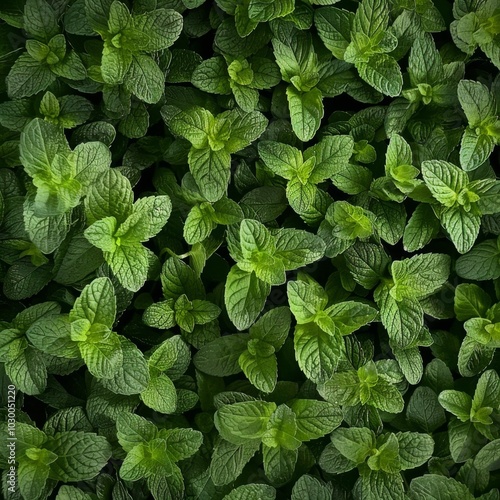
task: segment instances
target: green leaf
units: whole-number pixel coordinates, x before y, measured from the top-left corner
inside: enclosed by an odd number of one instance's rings
[[[334,431],[331,436],[331,440],[336,449],[344,456],[356,464],[363,463],[375,447],[375,437],[372,430],[365,428],[361,428],[351,427],[349,428],[340,428]]]
[[[80,295],[76,300],[70,313],[70,322],[79,319],[87,319],[91,324],[98,323],[106,326],[112,329],[116,314],[116,303],[115,292],[110,278],[97,278],[83,289]]]
[[[231,158],[229,153],[223,149],[215,151],[208,148],[202,149],[191,149],[188,158],[191,172],[199,188],[202,195],[210,202],[215,202],[222,198],[226,193],[230,175],[230,168]]]
[[[226,485],[238,478],[248,461],[253,457],[260,446],[260,441],[250,441],[245,444],[237,445],[224,440],[219,440],[214,449],[211,460],[210,469],[210,476],[215,485]]]
[[[211,93],[227,95],[231,93],[231,88],[229,84],[229,77],[227,69],[227,65],[223,57],[213,57],[202,62],[197,67],[193,73],[191,79],[192,84],[201,90]]]
[[[247,334],[237,334],[233,335],[227,335],[208,343],[201,347],[194,357],[193,360],[197,369],[214,376],[229,376],[240,372],[241,368],[238,362],[239,357],[246,349],[249,338]]]
[[[30,297],[41,291],[49,282],[51,278],[51,272],[47,266],[34,266],[31,262],[23,261],[18,261],[9,267],[4,279],[3,288],[3,292],[8,299],[13,300],[22,300]]]
[[[225,405],[217,411],[214,418],[214,422],[222,438],[236,445],[246,444],[262,437],[265,431],[272,414],[276,409],[276,403],[260,401],[248,401]]]
[[[474,467],[481,469],[485,469],[489,471],[499,470],[498,469],[500,466],[500,439],[497,439],[485,445],[477,454],[474,460]]]
[[[254,272],[249,273],[241,270],[237,266],[233,266],[228,274],[225,286],[224,300],[229,317],[238,330],[244,330],[250,327],[264,307],[267,298],[271,289],[271,285],[257,278]]]
[[[101,381],[104,387],[116,394],[130,395],[134,394],[138,394],[142,392],[147,388],[150,378],[148,366],[141,351],[136,347],[134,343],[125,338],[120,337],[121,348],[123,353],[123,361],[114,376],[110,378],[102,379]]]
[[[150,56],[144,55],[134,55],[127,73],[125,81],[125,88],[144,102],[152,104],[157,103],[163,95],[165,83],[165,76],[154,60]]]
[[[452,500],[459,498],[466,500],[473,500],[474,496],[470,492],[466,486],[452,478],[434,474],[427,474],[413,479],[410,486],[409,499],[414,500],[421,498],[426,498],[438,500]]]
[[[8,94],[12,99],[17,99],[25,97],[30,97],[48,88],[56,79],[56,75],[53,74],[47,66],[37,61],[27,54],[22,54],[12,66],[6,79]]]
[[[166,414],[170,414],[175,412],[177,401],[177,396],[175,386],[169,377],[164,374],[156,375],[152,374],[147,388],[141,392],[140,396],[145,405],[156,411]]]
[[[420,299],[432,294],[440,288],[446,281],[450,273],[450,269],[451,261],[448,255],[441,254],[421,254],[411,258],[393,262],[391,266],[391,270],[394,282],[394,286],[390,289],[390,295],[399,301],[405,298],[413,298]]]
[[[489,135],[483,134],[478,134],[467,127],[462,137],[460,151],[460,166],[466,171],[471,171],[476,169],[488,160],[495,147],[495,139]]]
[[[292,127],[295,133],[300,140],[306,142],[312,139],[320,126],[324,113],[322,98],[322,94],[320,90],[315,88],[306,92],[299,91],[292,86],[288,86],[286,92],[289,105]]]
[[[403,81],[401,70],[396,60],[385,54],[378,54],[369,58],[367,62],[357,62],[356,66],[359,72],[360,77],[377,90],[383,94],[392,97],[396,97],[400,95],[402,89]]]
[[[321,328],[314,323],[306,323],[308,324],[297,325],[294,334],[294,342],[295,356],[300,367],[306,376],[314,382],[324,382],[332,376],[343,356],[344,350],[344,344],[340,334],[332,335],[323,331]]]
[[[135,481],[145,477],[149,477],[159,475],[167,476],[173,475],[174,465],[166,453],[166,444],[164,439],[157,438],[146,443],[136,445],[127,455],[120,468],[120,477],[127,481]]]
[[[85,212],[88,224],[90,225],[99,220],[108,217],[113,217],[120,221],[125,220],[132,210],[133,198],[133,192],[129,180],[116,169],[108,169],[105,173],[100,176],[90,190],[85,199]]]
[[[278,367],[276,357],[274,354],[274,348],[270,346],[273,352],[267,356],[262,356],[264,354],[249,344],[249,348],[253,351],[246,350],[239,355],[239,364],[245,375],[256,388],[266,393],[272,392],[275,388],[278,376]],[[263,342],[257,339],[256,342]]]
[[[296,417],[292,410],[287,405],[280,405],[272,415],[267,426],[267,430],[262,437],[262,442],[264,447],[277,448],[283,448],[287,450],[296,450],[301,446],[301,442],[295,437],[297,430]]]
[[[434,450],[434,442],[431,436],[425,434],[421,434],[413,432],[400,432],[396,434],[399,445],[399,455],[401,470],[406,470],[418,467],[427,462],[432,455]]]
[[[444,77],[443,65],[441,57],[435,46],[433,38],[426,33],[421,36],[417,37],[412,47],[409,59],[409,72],[412,84],[416,86],[423,83],[433,86],[440,83]]]
[[[362,33],[369,38],[373,38],[384,31],[387,27],[389,20],[389,11],[387,3],[383,0],[363,0],[356,11],[353,24],[353,31]]]
[[[7,375],[14,385],[21,391],[29,395],[41,394],[45,391],[47,383],[47,370],[45,365],[39,354],[35,349],[29,346],[19,353],[17,357],[7,363],[5,367]]]
[[[370,387],[370,396],[368,404],[369,404],[383,411],[391,413],[401,413],[404,407],[404,401],[401,394],[395,386],[383,379],[379,379],[377,383],[374,387]]]
[[[343,418],[340,409],[331,403],[306,399],[295,399],[289,405],[296,417],[297,431],[295,437],[302,442],[320,438],[330,433],[339,426]]]
[[[446,422],[446,418],[444,410],[439,404],[437,395],[431,388],[423,386],[417,387],[412,395],[408,404],[406,414],[409,421],[424,431],[429,433],[434,431]]]
[[[362,243],[358,242],[344,253],[346,260],[347,266],[354,280],[366,289],[370,289],[374,287],[385,274],[387,266],[390,262],[389,258],[381,246],[371,243]]]
[[[18,471],[19,490],[24,497],[33,498],[37,498],[45,486],[50,472],[50,466],[42,462],[36,460],[30,461],[20,463]],[[42,450],[45,452],[48,450]]]
[[[324,399],[336,405],[355,406],[360,402],[360,383],[356,371],[346,371],[344,372],[336,372],[324,383],[318,386],[318,391]]]
[[[384,471],[370,470],[367,475],[361,477],[355,485],[355,494],[360,498],[366,498],[372,500],[379,498],[385,498],[393,500],[404,498],[404,489],[402,477],[399,473],[394,474],[394,473],[389,474]]]
[[[26,334],[31,343],[38,349],[43,352],[61,357],[71,358],[75,358],[79,357],[79,352],[78,347],[71,339],[71,325],[67,316],[57,315],[51,315],[37,321],[27,329]]]
[[[24,28],[28,33],[36,38],[39,38],[45,41],[49,40],[59,32],[57,15],[53,8],[44,0],[28,0],[24,7]]]
[[[163,429],[158,432],[158,436],[166,440],[167,453],[173,462],[184,460],[195,454],[201,446],[203,439],[202,433],[196,430],[188,428],[177,428],[173,429]]]
[[[269,480],[279,485],[288,482],[292,477],[298,457],[298,450],[290,450],[279,446],[275,448],[263,446],[264,471]]]
[[[113,253],[104,252],[104,256],[111,268],[114,274],[122,285],[127,289],[136,292],[143,286],[146,280],[149,267],[149,250],[140,244],[138,244],[117,247]]]
[[[437,201],[447,207],[452,207],[456,202],[460,191],[466,187],[469,182],[467,174],[456,166],[448,162],[439,160],[429,160],[422,163],[422,173],[424,180],[432,195]]]
[[[354,18],[354,14],[346,10],[329,7],[327,8],[321,8],[316,10],[314,20],[319,35],[324,44],[333,54],[336,58],[342,60],[346,49],[351,40],[351,31]]]
[[[182,30],[183,20],[181,15],[173,9],[156,8],[155,10],[134,16],[134,27],[140,31],[147,35],[147,44],[142,48],[147,52],[151,52],[169,48],[179,37]]]
[[[40,119],[33,119],[25,128],[21,134],[20,145],[20,157],[26,171],[29,175],[33,176],[47,172],[51,167],[57,156],[69,154],[70,151],[69,146],[60,128]]]
[[[153,423],[138,415],[130,413],[121,413],[118,418],[116,423],[118,440],[123,449],[127,452],[131,451],[137,444],[145,443],[154,439],[157,435],[158,431]]]
[[[261,141],[258,146],[259,155],[269,169],[270,169],[276,174],[289,180],[293,179],[296,175],[303,162],[302,155],[300,151],[296,148],[282,143],[271,141]]]
[[[470,127],[476,127],[489,118],[496,116],[497,112],[495,99],[486,86],[479,82],[470,80],[460,80],[457,91],[459,100],[463,110],[467,118]]]
[[[431,241],[438,234],[440,225],[439,220],[435,215],[430,205],[422,203],[418,205],[410,218],[404,231],[403,240],[403,244],[406,251],[413,252],[421,249]]]
[[[322,258],[325,250],[325,244],[321,238],[306,231],[300,230],[283,228],[279,230],[276,236],[276,251],[275,256],[282,261],[287,271],[296,269],[312,263]]]
[[[376,289],[375,299],[380,309],[380,315],[382,323],[387,330],[389,337],[394,344],[400,348],[407,347],[416,341],[423,325],[423,310],[418,300],[411,298],[403,298],[399,301],[395,300],[388,289],[385,287]]]
[[[291,323],[291,317],[290,310],[286,307],[276,307],[265,314],[257,321],[252,325],[249,331],[251,339],[259,339],[273,346],[276,351],[280,349],[287,338]]]
[[[491,305],[491,300],[488,294],[478,286],[473,284],[468,284],[462,283],[457,286],[455,290],[454,303],[454,309],[456,316],[459,321],[465,321],[472,318],[482,318],[486,317],[486,313]]]
[[[456,264],[456,271],[459,276],[466,279],[481,281],[493,279],[500,277],[500,250],[496,240],[486,240],[477,245],[465,255],[459,257]]]
[[[51,474],[59,480],[65,482],[82,481],[94,478],[106,464],[111,456],[111,447],[105,438],[92,433],[71,431],[56,434],[47,444],[47,448],[58,456],[57,460],[51,464]]]
[[[120,226],[114,235],[115,238],[124,242],[131,243],[138,241],[143,242],[147,241],[158,234],[166,223],[170,215],[172,209],[172,205],[169,197],[165,195],[160,196],[150,196],[141,198],[134,204],[132,213]]]
[[[274,500],[276,497],[276,490],[272,486],[264,484],[246,484],[237,487],[224,497],[223,500],[251,500],[255,498],[258,498],[262,500]]]
[[[120,341],[118,335],[111,332],[107,337],[102,337],[100,331],[95,334],[96,339],[89,338],[83,342],[79,342],[79,347],[81,355],[87,365],[89,372],[97,378],[112,378],[118,371],[123,361],[123,354]]]

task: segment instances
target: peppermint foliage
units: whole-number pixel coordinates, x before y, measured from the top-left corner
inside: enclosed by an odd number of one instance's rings
[[[500,201],[498,148],[500,141],[500,12],[497,0],[215,0],[4,0],[0,6],[0,379],[2,383],[0,429],[1,498],[21,500],[275,500],[342,500],[498,499],[500,458]]]

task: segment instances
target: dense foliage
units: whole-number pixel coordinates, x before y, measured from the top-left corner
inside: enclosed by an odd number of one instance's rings
[[[15,412],[2,410],[0,461],[3,497],[14,500],[260,500],[403,500],[500,500],[500,270],[500,193],[498,145],[500,141],[500,3],[493,0],[2,0],[0,7],[0,371],[3,405],[13,406],[12,385],[16,386]]]

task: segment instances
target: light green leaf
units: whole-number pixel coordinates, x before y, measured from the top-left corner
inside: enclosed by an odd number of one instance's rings
[[[159,233],[166,223],[170,215],[172,209],[172,205],[169,197],[165,195],[159,196],[150,196],[141,198],[135,202],[132,213],[119,227],[114,236],[116,240],[128,243],[143,242],[147,241]]]
[[[302,154],[297,148],[277,142],[271,141],[260,141],[258,147],[259,155],[269,169],[277,175],[289,180],[294,178],[303,162]]]
[[[423,325],[423,309],[419,302],[413,298],[407,298],[397,301],[393,298],[388,289],[385,287],[376,290],[375,299],[380,309],[380,314],[382,323],[386,328],[390,338],[394,344],[400,348],[407,347],[416,341]]]

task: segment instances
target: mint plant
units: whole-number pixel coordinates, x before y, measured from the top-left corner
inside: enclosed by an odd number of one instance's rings
[[[500,264],[499,142],[500,138],[500,12],[497,0],[362,0],[356,3],[331,0],[24,0],[0,4],[0,378],[2,382],[0,428],[1,498],[20,500],[255,500],[332,500],[499,499],[500,442],[499,426]]]

